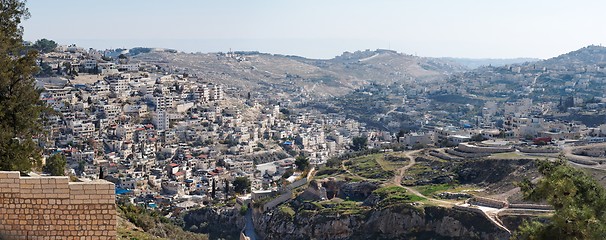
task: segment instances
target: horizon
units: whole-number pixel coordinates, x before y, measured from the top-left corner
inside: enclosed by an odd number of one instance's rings
[[[606,33],[594,30],[592,23],[606,22],[599,12],[606,4],[598,1],[586,1],[581,4],[577,3],[536,1],[529,3],[521,0],[493,3],[477,2],[469,0],[453,2],[441,0],[431,2],[389,1],[331,1],[283,2],[271,0],[251,3],[237,0],[207,3],[192,1],[183,1],[167,4],[161,1],[133,1],[121,2],[113,0],[94,6],[85,2],[31,0],[26,3],[32,17],[23,22],[25,40],[33,41],[43,38],[50,39],[62,44],[75,44],[86,48],[107,49],[140,47],[165,48],[188,52],[256,51],[269,53],[300,56],[315,59],[330,59],[344,52],[363,51],[367,49],[387,49],[418,56],[482,59],[500,59],[527,58],[548,59],[590,45],[600,45]]]

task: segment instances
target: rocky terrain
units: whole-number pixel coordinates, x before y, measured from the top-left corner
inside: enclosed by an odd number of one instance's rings
[[[153,63],[165,68],[166,72],[183,73],[195,76],[200,80],[219,83],[242,90],[253,92],[272,93],[270,97],[276,99],[284,99],[288,98],[294,101],[302,97],[308,100],[319,98],[343,95],[353,90],[372,83],[378,83],[386,85],[394,83],[405,84],[420,81],[430,81],[437,78],[442,78],[449,74],[466,70],[466,68],[454,62],[431,58],[423,58],[387,50],[380,50],[372,51],[368,50],[351,53],[347,52],[342,55],[329,60],[308,59],[294,56],[276,55],[254,52],[212,53],[202,54],[177,53],[170,51],[151,51],[134,55],[133,60]]]
[[[245,223],[243,218],[238,209],[232,207],[220,208],[212,208],[208,207],[187,212],[183,217],[184,225],[184,229],[194,232],[200,232],[207,233],[211,239],[224,238],[233,238],[238,235],[244,226]]]
[[[340,196],[349,199],[357,199],[366,195],[366,199],[361,203],[332,201],[314,202],[295,200],[288,204],[264,213],[257,212],[254,223],[258,233],[265,239],[404,239],[413,237],[417,239],[507,239],[510,234],[494,225],[480,213],[453,208],[415,203],[418,199],[411,195],[401,194],[397,188],[382,188],[369,192],[370,184],[342,183]]]

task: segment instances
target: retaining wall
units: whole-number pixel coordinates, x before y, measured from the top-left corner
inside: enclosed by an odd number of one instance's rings
[[[469,203],[476,205],[489,207],[498,208],[503,208],[508,207],[509,204],[507,202],[494,199],[487,198],[483,197],[477,197],[477,196],[470,199],[469,198]]]
[[[117,239],[116,224],[115,188],[113,183],[102,180],[87,182],[69,182],[68,177],[20,177],[19,172],[0,172],[0,239],[6,240],[19,239],[113,239]]]

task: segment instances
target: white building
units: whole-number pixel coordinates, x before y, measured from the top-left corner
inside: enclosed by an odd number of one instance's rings
[[[153,123],[158,130],[165,130],[169,129],[169,115],[167,111],[163,109],[158,109],[160,110],[156,110],[153,116],[153,120],[152,118]]]

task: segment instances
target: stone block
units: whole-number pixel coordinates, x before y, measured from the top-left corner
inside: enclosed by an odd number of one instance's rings
[[[21,174],[17,171],[0,171],[0,179],[19,179],[20,175]]]
[[[70,190],[66,188],[64,189],[54,189],[53,193],[60,194],[70,194]]]
[[[95,195],[99,194],[97,192],[97,190],[93,189],[85,189],[84,194],[89,195]]]
[[[90,199],[90,196],[88,195],[74,195],[74,199]]]
[[[69,189],[72,190],[80,190],[84,189],[83,186],[84,184],[77,182],[79,183],[74,183],[70,182],[69,185]]]
[[[0,178],[0,184],[5,183],[11,184],[18,183],[18,179],[8,178]]]

